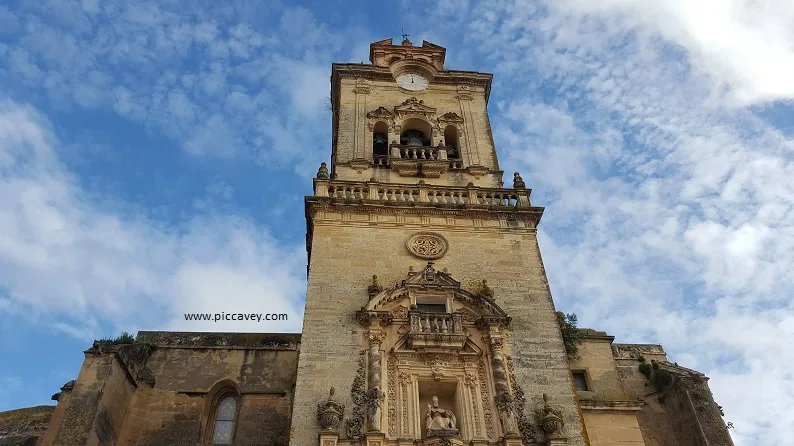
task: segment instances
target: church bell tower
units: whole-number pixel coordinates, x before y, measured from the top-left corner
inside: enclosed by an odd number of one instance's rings
[[[385,446],[585,444],[582,423],[536,235],[543,208],[531,205],[529,190],[517,172],[508,188],[503,183],[487,113],[492,74],[444,69],[445,49],[426,41],[417,47],[406,39],[398,46],[389,39],[370,44],[370,64],[332,64],[333,143],[330,167],[323,163],[314,180],[314,195],[306,198],[308,285],[290,432],[290,446]]]

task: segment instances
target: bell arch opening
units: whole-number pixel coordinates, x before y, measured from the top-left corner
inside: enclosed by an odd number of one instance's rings
[[[387,124],[381,121],[376,123],[373,128],[372,141],[372,152],[374,157],[385,156],[389,155],[388,144],[388,128]]]
[[[432,128],[430,124],[423,120],[415,118],[410,118],[403,122],[401,126],[400,143],[401,145],[411,147],[431,147]]]
[[[458,133],[458,128],[452,125],[448,125],[444,130],[444,142],[447,149],[447,158],[458,159],[460,158],[460,151]]]

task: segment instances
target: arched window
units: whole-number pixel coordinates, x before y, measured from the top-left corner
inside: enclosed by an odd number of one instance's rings
[[[456,159],[460,158],[459,142],[457,128],[451,125],[445,128],[444,133],[444,140],[445,144],[448,148],[447,153],[447,157],[452,159]]]
[[[430,124],[420,119],[412,118],[402,123],[401,127],[400,144],[406,146],[415,147],[419,147],[423,146],[428,147],[431,145],[430,139],[432,135],[432,131]]]
[[[225,393],[220,396],[215,412],[214,423],[212,433],[212,445],[232,445],[237,414],[238,401],[236,395],[229,393]]]
[[[374,156],[385,156],[389,154],[388,145],[388,127],[386,123],[382,122],[377,122],[374,127],[373,132],[373,143],[372,148]]]

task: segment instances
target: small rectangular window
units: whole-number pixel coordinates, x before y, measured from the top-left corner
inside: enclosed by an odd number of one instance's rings
[[[417,304],[417,308],[420,312],[439,313],[446,313],[446,304]]]
[[[587,383],[586,374],[582,370],[577,372],[572,372],[574,384],[577,391],[588,391],[589,389]]]

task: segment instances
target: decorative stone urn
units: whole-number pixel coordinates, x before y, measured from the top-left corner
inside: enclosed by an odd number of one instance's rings
[[[323,403],[319,403],[317,407],[317,415],[318,421],[323,431],[337,431],[338,426],[343,416],[344,410],[344,406],[334,401],[333,397],[335,389],[331,387],[328,400]]]
[[[564,424],[560,411],[553,409],[550,404],[548,396],[544,392],[543,396],[544,404],[544,409],[539,409],[536,413],[540,425],[545,434],[550,437],[558,436],[562,435],[562,428]]]

